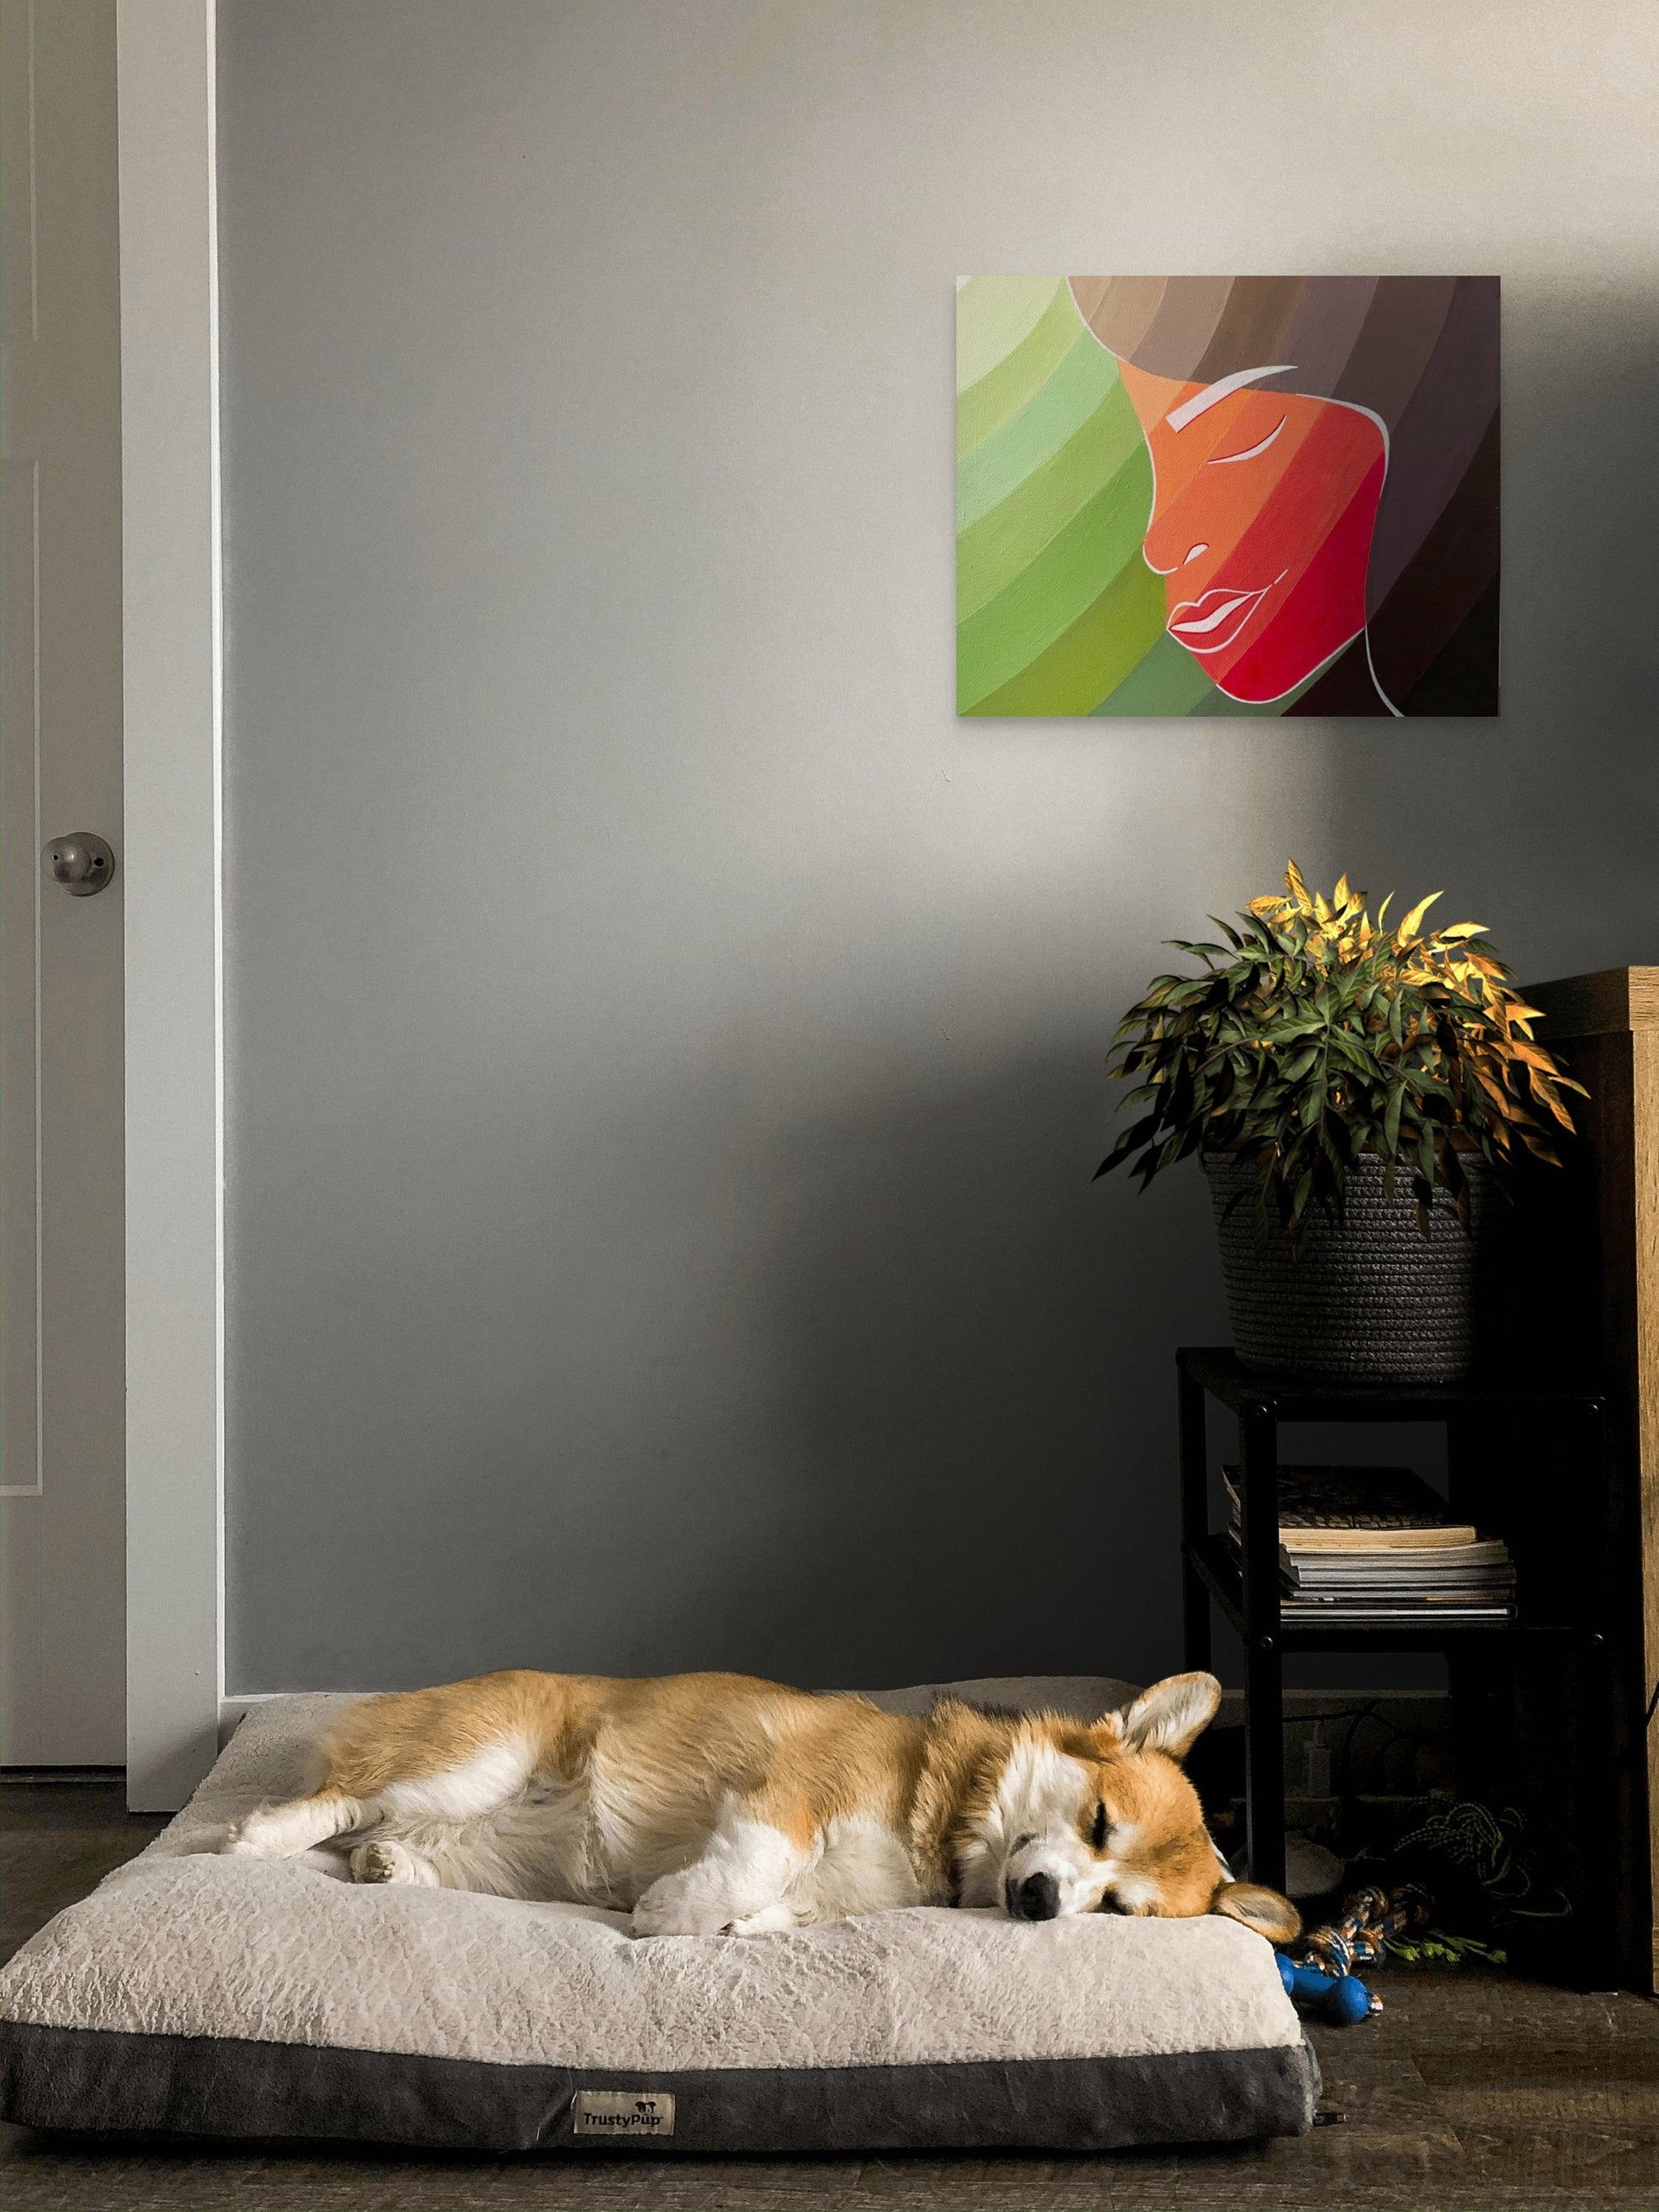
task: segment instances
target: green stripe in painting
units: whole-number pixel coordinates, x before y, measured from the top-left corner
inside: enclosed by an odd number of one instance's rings
[[[1208,698],[1186,711],[1189,715],[1201,717],[1272,717],[1282,715],[1291,701],[1289,697],[1263,704],[1236,700],[1212,686]]]
[[[962,459],[957,470],[957,529],[965,531],[1008,495],[1085,423],[1119,380],[1116,362],[1087,333],[1070,349],[1050,379],[1004,428]]]
[[[1146,452],[1141,429],[1126,391],[1119,383],[1077,434],[1037,468],[1005,500],[957,538],[957,621],[964,621],[1009,586],[1066,525],[1135,454]],[[1147,509],[1142,508],[1138,522],[1144,533]]]
[[[1060,279],[1051,276],[973,278],[957,295],[957,389],[959,393],[985,376],[1029,335],[1053,299]]]
[[[1106,484],[1001,593],[957,626],[958,712],[965,710],[1010,680],[1050,644],[1086,610],[1127,560],[1139,553],[1151,495],[1151,465],[1144,444],[1138,447]]]
[[[1104,592],[1053,645],[1010,681],[963,711],[977,715],[1087,715],[1101,696],[1120,688],[1139,658],[1146,653],[1163,623],[1164,601],[1162,580],[1137,556],[1126,562]]]
[[[1215,689],[1190,651],[1170,636],[1164,628],[1165,606],[1161,586],[1157,611],[1158,634],[1151,647],[1120,684],[1091,711],[1100,716],[1176,716],[1205,711],[1201,703]]]
[[[1050,305],[1030,333],[1002,362],[959,395],[957,404],[957,454],[970,451],[1002,428],[1046,383],[1084,328],[1066,285],[1060,282]]]
[[[1210,700],[1186,711],[1191,715],[1207,716],[1272,718],[1281,716],[1322,675],[1330,664],[1328,660],[1283,697],[1263,704],[1237,700],[1217,689]]]

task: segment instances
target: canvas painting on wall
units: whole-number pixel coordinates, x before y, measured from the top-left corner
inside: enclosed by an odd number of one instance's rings
[[[1120,277],[1045,276],[957,280],[957,712],[981,716],[1491,715],[1498,713],[1499,280],[1495,277]]]

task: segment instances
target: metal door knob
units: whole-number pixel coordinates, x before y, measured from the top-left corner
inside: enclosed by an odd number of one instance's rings
[[[112,878],[115,863],[113,852],[106,841],[94,833],[77,831],[50,842],[44,849],[42,859],[46,873],[74,896],[89,896],[102,890]]]

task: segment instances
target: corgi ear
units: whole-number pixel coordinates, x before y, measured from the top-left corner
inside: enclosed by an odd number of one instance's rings
[[[1159,1750],[1176,1759],[1182,1759],[1218,1710],[1221,1696],[1220,1683],[1209,1673],[1197,1672],[1172,1676],[1145,1691],[1121,1716],[1122,1742],[1128,1750]]]
[[[1276,1945],[1291,1942],[1301,1932],[1302,1922],[1298,1910],[1287,1898],[1267,1887],[1242,1881],[1224,1881],[1218,1884],[1209,1907],[1212,1913],[1233,1918]]]

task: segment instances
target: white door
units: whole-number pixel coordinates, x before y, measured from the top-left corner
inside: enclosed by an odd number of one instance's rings
[[[114,0],[0,0],[0,1556],[3,1559],[0,1757],[8,1765],[118,1765],[125,1759],[125,1605],[122,888],[120,880],[121,724],[120,398]],[[111,887],[78,896],[43,877],[42,846],[76,830],[101,836],[118,855]]]

